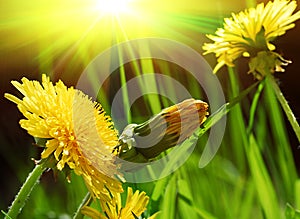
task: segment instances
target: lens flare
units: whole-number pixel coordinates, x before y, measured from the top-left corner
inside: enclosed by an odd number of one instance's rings
[[[129,5],[132,0],[98,0],[97,3],[97,9],[102,13],[108,15],[110,14],[111,15],[125,13],[129,12]]]

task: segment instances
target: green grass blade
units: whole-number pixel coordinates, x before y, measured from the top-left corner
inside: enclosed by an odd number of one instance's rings
[[[290,202],[293,202],[294,192],[293,193],[294,184],[297,178],[297,173],[291,149],[291,147],[295,147],[295,145],[290,145],[287,133],[282,111],[278,102],[271,86],[266,82],[266,92],[264,102],[265,100],[266,106],[267,116],[269,120],[270,124],[270,130],[269,135],[271,134],[272,138],[273,150],[274,150],[273,155],[269,160],[276,160],[276,164],[277,173],[279,170],[279,177],[277,180],[282,182],[281,189],[282,199],[286,199]]]
[[[168,219],[175,218],[176,213],[177,209],[176,199],[177,193],[176,177],[173,175],[167,185],[166,188],[164,195],[164,197],[162,201],[161,208],[162,209],[160,215],[159,213],[158,218],[164,219]]]
[[[250,114],[249,116],[249,120],[247,130],[247,134],[249,135],[253,127],[254,122],[255,118],[255,114],[257,106],[259,103],[259,99],[261,95],[261,93],[264,87],[264,81],[261,81],[263,82],[259,84],[257,91],[256,91],[252,100],[251,106],[249,114]]]
[[[278,204],[278,201],[273,184],[267,170],[265,165],[261,154],[259,148],[253,135],[251,134],[249,137],[249,145],[246,149],[251,172],[256,188],[260,203],[263,209],[267,219],[272,219],[281,218],[280,212]]]

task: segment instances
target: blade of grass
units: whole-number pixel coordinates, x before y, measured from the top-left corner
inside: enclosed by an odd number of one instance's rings
[[[295,183],[295,187],[294,192],[295,190],[294,194],[295,198],[295,207],[298,209],[300,209],[300,179],[298,179]]]
[[[247,134],[249,135],[252,130],[255,118],[255,114],[257,106],[258,105],[260,96],[262,91],[264,87],[264,81],[262,81],[259,85],[257,91],[256,91],[252,100],[252,101],[249,114],[249,120],[247,130]]]
[[[185,179],[180,179],[180,177],[177,181],[178,193],[178,211],[177,216],[178,214],[179,218],[184,218],[188,215],[189,218],[192,219],[197,219],[198,217],[194,209],[192,193],[191,191],[192,187],[190,186],[189,185]],[[181,172],[180,170],[179,174]]]
[[[246,148],[247,154],[251,172],[256,189],[261,205],[263,209],[267,219],[272,219],[281,218],[280,209],[274,187],[265,165],[254,136],[250,133],[249,140],[249,144]]]
[[[148,96],[147,100],[149,103],[150,108],[152,112],[152,114],[156,114],[160,112],[161,108],[161,106],[159,98],[157,94],[159,93],[157,87],[157,85],[155,77],[155,73],[153,63],[154,62],[150,59],[145,59],[141,60],[141,66],[143,74],[147,74],[147,81],[143,81],[143,85],[140,86],[145,88],[144,93],[148,94],[153,92],[153,94],[149,96]],[[149,57],[151,57],[150,51],[148,45],[146,45],[141,48],[142,51],[143,49],[143,54],[148,54]]]
[[[246,184],[244,188],[247,188],[244,196],[240,197],[240,201],[242,201],[242,203],[240,207],[240,211],[238,212],[239,217],[237,218],[241,219],[245,219],[249,218],[249,214],[251,216],[252,211],[253,213],[253,207],[255,203],[256,194],[255,189],[255,184],[254,184],[252,179],[251,178],[246,181]],[[257,217],[259,216],[257,215],[256,215]]]
[[[206,211],[197,207],[193,206],[195,207],[193,208],[198,215],[203,218],[208,219],[218,219]]]
[[[154,189],[152,193],[151,199],[155,201],[156,201],[160,198],[163,193],[164,187],[165,189],[167,182],[168,184],[168,177],[164,177],[166,178],[163,178],[160,180],[156,182]]]
[[[177,194],[176,177],[177,176],[173,175],[172,176],[169,181],[165,191],[163,201],[162,199],[161,210],[162,208],[160,215],[159,213],[158,218],[166,219],[167,218],[175,218],[176,211],[177,209],[176,198]]]
[[[229,130],[230,140],[229,138],[230,143],[229,147],[233,146],[232,152],[234,156],[228,154],[228,156],[232,156],[239,168],[242,173],[246,170],[247,161],[245,155],[245,150],[244,148],[247,143],[246,126],[245,122],[242,108],[243,104],[237,104],[232,110],[228,117],[228,124],[227,126]],[[238,75],[234,68],[228,68],[229,78],[230,82],[228,90],[229,90],[229,97],[230,101],[240,94],[240,89],[241,84],[238,78]],[[245,101],[242,102],[245,103]]]
[[[266,111],[268,112],[267,117],[269,118],[270,124],[273,141],[274,146],[272,147],[276,152],[273,153],[274,158],[269,158],[274,160],[276,156],[277,169],[281,171],[279,171],[279,176],[278,180],[283,182],[282,189],[283,189],[282,194],[287,197],[281,197],[284,199],[286,198],[292,202],[294,194],[293,191],[294,183],[297,178],[297,173],[290,145],[282,112],[273,90],[270,84],[266,82],[266,97],[265,95]]]

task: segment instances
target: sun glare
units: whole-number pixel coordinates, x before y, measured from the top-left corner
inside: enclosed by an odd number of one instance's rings
[[[129,11],[129,2],[130,4],[131,0],[98,0],[97,7],[99,11],[105,14],[116,14],[125,13]]]

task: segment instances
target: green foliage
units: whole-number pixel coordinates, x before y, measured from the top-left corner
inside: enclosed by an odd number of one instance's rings
[[[270,86],[262,80],[259,85],[255,84],[250,88],[253,93],[245,92],[242,81],[236,76],[240,73],[247,74],[229,69],[229,85],[223,84],[228,104],[212,114],[199,132],[201,137],[194,152],[184,165],[172,175],[159,180],[151,184],[137,184],[136,187],[140,189],[146,189],[152,201],[149,208],[151,212],[161,211],[159,218],[234,218],[264,218],[271,219],[283,217],[285,203],[295,203],[299,195],[295,185],[298,177],[291,149],[281,108]],[[221,147],[216,156],[209,165],[200,170],[198,164],[209,128],[228,112],[227,129]],[[188,73],[175,71],[169,64],[158,62],[159,67],[165,74],[174,78],[184,85],[196,98],[205,99],[198,83],[189,77]],[[181,16],[177,18],[197,25],[204,32],[213,32],[218,24],[200,17],[194,18]],[[145,120],[165,106],[165,100],[154,95],[143,97],[152,113],[144,116]],[[134,74],[139,75],[144,72],[153,72],[153,64],[149,59],[141,63],[141,70]],[[158,83],[153,80],[146,83],[140,81],[140,87],[146,92],[148,86],[160,87]],[[124,112],[128,113],[132,110],[129,106],[128,99],[124,97]],[[171,85],[167,85],[170,96],[175,97],[175,88]],[[181,158],[179,153],[172,158],[172,163],[176,163]],[[254,1],[246,1],[249,6],[255,5]],[[168,172],[170,167],[166,167],[161,173]],[[287,207],[286,212],[292,212],[291,208]],[[143,114],[134,116],[142,118]],[[121,80],[125,86],[126,80]],[[184,152],[184,143],[181,148]],[[121,78],[124,78],[123,72]]]
[[[285,214],[286,219],[300,219],[300,211],[299,211],[295,209],[289,204],[287,203],[286,207]]]
[[[228,113],[228,126],[221,147],[216,156],[209,165],[202,169],[198,169],[198,162],[202,152],[201,148],[204,142],[200,139],[194,152],[184,165],[174,174],[156,182],[152,191],[152,200],[161,202],[157,209],[152,209],[161,211],[160,218],[255,218],[282,218],[284,214],[284,206],[286,202],[295,203],[297,197],[296,188],[297,173],[287,135],[281,108],[268,84],[263,81],[257,86],[251,86],[252,93],[241,92],[241,83],[233,69],[229,69],[230,83],[228,88],[229,92],[229,103],[227,108],[214,113],[199,132],[205,140],[205,125],[217,122],[217,118]],[[180,158],[180,154],[172,158],[174,162]],[[138,187],[143,188],[139,183]]]
[[[171,175],[154,182],[129,185],[134,188],[145,191],[150,198],[147,214],[151,215],[157,211],[161,211],[158,218],[169,219],[192,218],[215,219],[219,218],[234,219],[273,219],[280,218],[293,219],[300,218],[300,212],[293,208],[292,204],[300,208],[300,186],[297,172],[290,145],[282,110],[270,85],[264,81],[255,83],[248,89],[244,88],[241,80],[237,77],[238,73],[247,74],[243,72],[235,72],[234,69],[229,69],[228,84],[222,82],[228,104],[222,107],[216,112],[211,112],[211,116],[197,133],[201,136],[193,153],[185,163]],[[47,180],[43,181],[43,176],[40,183],[34,190],[22,213],[19,218],[71,218],[87,191],[81,178],[73,174],[71,183],[67,183],[62,175],[58,175],[55,181]],[[128,74],[136,76],[145,73],[153,72],[157,67],[165,74],[171,76],[184,85],[195,98],[205,100],[205,96],[196,80],[191,77],[189,73],[180,71],[169,63],[149,60],[145,60],[141,63],[133,62],[133,72],[126,72],[126,68],[121,68],[119,72],[119,78],[126,91],[126,83],[129,79]],[[202,169],[197,166],[210,128],[220,120],[226,113],[227,123],[226,132],[219,151],[209,165]],[[139,105],[130,108],[129,99],[126,92],[123,93],[124,111],[128,124],[138,119],[144,121],[164,107],[169,103],[167,99],[156,95],[144,95],[142,101],[150,111],[147,115],[139,109]],[[213,32],[218,24],[217,19],[209,19],[201,16],[189,18],[184,16],[179,16],[175,19],[190,21],[189,25],[198,26],[202,32]],[[148,88],[163,89],[155,79],[155,77],[146,82],[140,81],[139,88],[146,92]],[[173,165],[178,162],[191,141],[196,139],[192,137],[181,145],[179,152],[170,160]],[[99,94],[100,100],[105,109],[109,110],[110,103],[104,90],[100,90]],[[170,96],[176,97],[176,89],[171,85],[167,85]],[[171,165],[161,170],[162,174],[170,171]],[[248,5],[253,5],[254,1],[248,0]],[[124,184],[124,189],[130,184]]]

